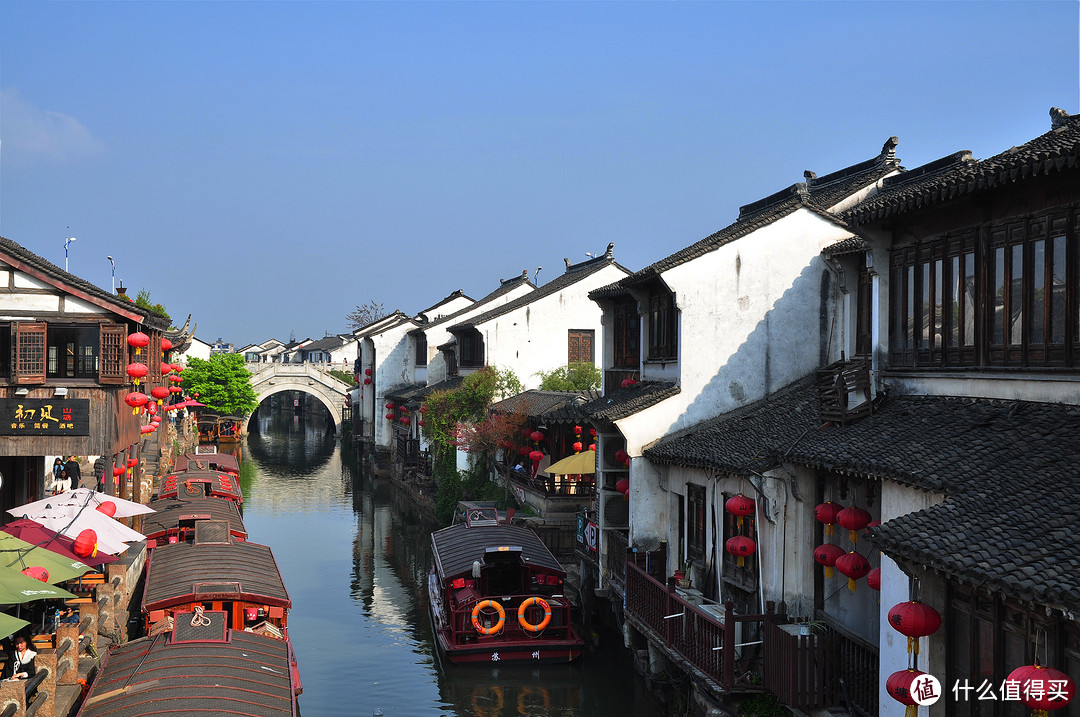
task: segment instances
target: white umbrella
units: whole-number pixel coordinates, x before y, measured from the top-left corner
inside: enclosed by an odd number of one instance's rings
[[[61,505],[39,511],[26,517],[52,530],[75,539],[83,529],[92,529],[97,533],[99,549],[111,554],[120,554],[128,548],[124,543],[144,540],[145,536],[88,506]]]
[[[133,501],[111,496],[86,488],[80,488],[26,504],[6,511],[17,517],[29,516],[48,507],[75,505],[81,506],[88,505],[90,509],[96,509],[102,502],[110,502],[117,508],[113,517],[122,518],[156,512],[147,506]]]

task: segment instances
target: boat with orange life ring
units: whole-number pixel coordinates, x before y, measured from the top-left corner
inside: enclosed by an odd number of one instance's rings
[[[429,601],[436,645],[451,663],[532,662],[567,662],[579,657],[585,645],[571,622],[572,605],[565,593],[566,571],[535,532],[526,526],[507,523],[492,503],[459,502],[454,525],[432,532],[433,567],[428,578]]]
[[[519,625],[526,631],[536,633],[543,631],[551,621],[552,617],[552,611],[549,603],[541,597],[537,596],[532,596],[523,601],[520,605],[517,612],[517,617]],[[536,605],[544,609],[544,617],[537,623],[530,623],[526,617],[526,613],[529,607]]]
[[[482,635],[495,635],[502,631],[506,620],[506,614],[504,609],[501,604],[492,599],[489,599],[478,602],[471,612],[472,623],[475,629]],[[494,625],[482,625],[479,618],[482,610],[488,607],[493,607],[498,617]]]

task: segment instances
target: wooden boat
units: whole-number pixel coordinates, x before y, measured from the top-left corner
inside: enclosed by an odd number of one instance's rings
[[[114,646],[106,653],[78,714],[84,717],[147,715],[186,717],[197,714],[297,717],[300,713],[298,701],[302,688],[295,656],[289,642],[264,635],[228,628],[224,613],[216,611],[178,614],[174,624],[162,635],[142,638]]]
[[[196,523],[193,542],[172,543],[156,546],[148,558],[142,609],[148,635],[160,631],[162,623],[179,612],[206,611],[223,611],[226,615],[226,626],[235,630],[254,629],[287,640],[287,617],[291,602],[270,548],[256,543],[238,541],[230,536],[226,521],[203,520]]]
[[[167,499],[174,498],[191,499],[205,497],[217,497],[232,501],[238,505],[244,503],[238,476],[228,473],[216,471],[196,471],[188,470],[183,472],[166,474],[154,486],[152,499]]]
[[[242,417],[232,416],[221,416],[218,421],[218,428],[217,439],[218,443],[238,443],[242,438],[244,421]]]
[[[198,439],[200,443],[216,443],[218,439],[218,430],[219,416],[207,413],[199,413],[196,418],[196,423],[198,434]]]
[[[213,471],[224,472],[239,476],[240,472],[239,463],[234,455],[226,453],[217,453],[209,454],[190,453],[180,455],[174,461],[174,472],[195,471]]]
[[[148,507],[154,509],[156,513],[144,515],[141,531],[146,537],[148,547],[178,542],[189,542],[193,540],[198,521],[209,520],[223,521],[228,524],[229,534],[237,541],[247,540],[247,533],[241,516],[235,502],[214,497],[201,497],[190,499],[171,498],[149,501]]]
[[[566,572],[540,538],[530,528],[499,522],[497,509],[490,503],[463,502],[457,507],[462,522],[432,533],[433,567],[429,577],[429,596],[435,635],[440,650],[454,663],[529,662],[567,662],[581,655],[583,642],[571,625],[571,603],[562,593]]]

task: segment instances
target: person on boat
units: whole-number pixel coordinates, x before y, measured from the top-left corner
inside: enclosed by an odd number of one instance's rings
[[[34,660],[37,653],[29,649],[26,637],[18,634],[14,639],[14,651],[5,666],[5,678],[9,680],[21,680],[33,677],[36,671]]]

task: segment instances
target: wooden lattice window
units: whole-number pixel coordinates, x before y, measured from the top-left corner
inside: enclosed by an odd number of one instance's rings
[[[110,325],[104,324],[100,326],[99,337],[100,343],[99,382],[103,384],[123,384],[126,380],[125,366],[127,355],[127,327],[123,325]],[[160,365],[158,369],[160,375]]]
[[[568,364],[586,363],[590,364],[594,363],[594,354],[593,350],[594,342],[594,330],[568,330]]]
[[[676,312],[672,294],[665,290],[661,290],[649,296],[649,340],[648,359],[659,360],[673,359],[677,357],[676,334]]]
[[[636,302],[632,301],[618,301],[613,307],[614,361],[614,368],[638,369],[640,363],[640,322]]]
[[[15,340],[16,344],[15,357],[15,372],[16,382],[20,384],[40,384],[46,381],[46,322],[20,322],[15,325]]]
[[[426,334],[422,333],[415,334],[415,366],[426,366],[428,362],[428,347]]]
[[[155,331],[150,331],[149,355],[145,358],[149,369],[148,381],[151,383],[158,383],[161,379],[161,364],[163,360],[163,355],[161,346],[162,338],[162,333]]]
[[[704,561],[706,540],[706,489],[702,486],[687,483],[687,533],[686,537],[687,555],[699,562]]]

